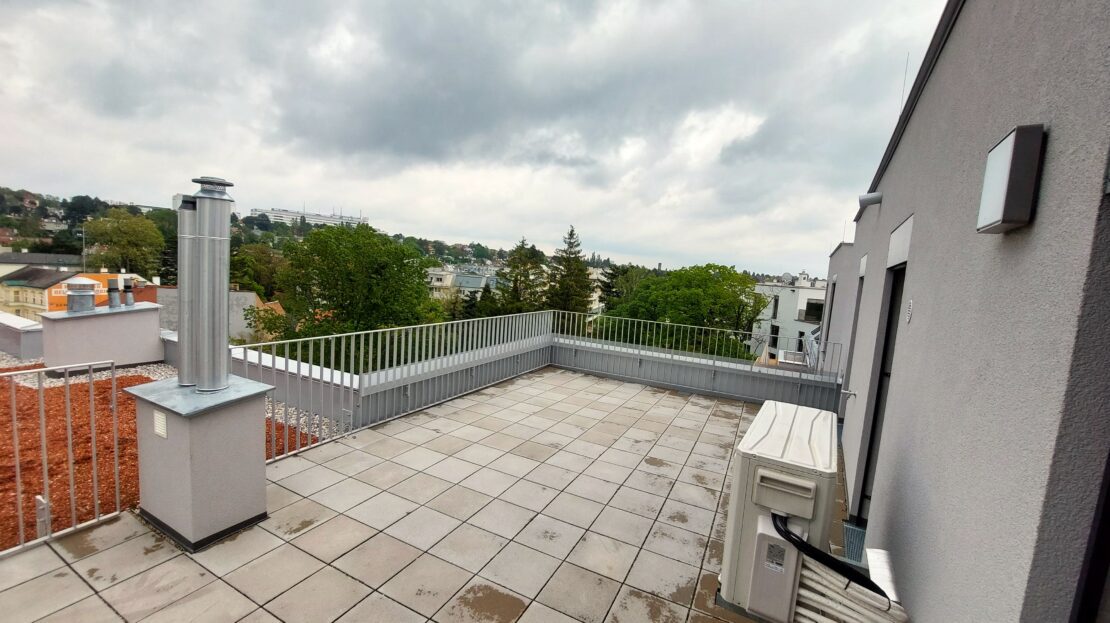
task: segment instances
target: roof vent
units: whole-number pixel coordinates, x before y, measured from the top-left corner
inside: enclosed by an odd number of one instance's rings
[[[95,310],[95,289],[98,284],[94,281],[89,279],[76,277],[64,283],[65,284],[67,299],[67,312],[86,312]]]

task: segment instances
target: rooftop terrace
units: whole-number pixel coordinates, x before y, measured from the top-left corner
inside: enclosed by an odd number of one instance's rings
[[[726,474],[733,450],[759,405],[678,392],[546,367],[421,411],[344,436],[267,465],[268,520],[196,554],[184,553],[129,512],[97,526],[0,559],[0,609],[8,621],[426,621],[663,621],[704,623],[742,620],[712,604],[723,542]]]

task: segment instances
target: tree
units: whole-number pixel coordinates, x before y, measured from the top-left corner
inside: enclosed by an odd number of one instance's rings
[[[556,251],[551,263],[551,271],[546,296],[547,307],[551,309],[583,313],[589,311],[593,286],[585,259],[581,249],[581,243],[575,230],[572,225],[563,239],[564,247]]]
[[[651,274],[646,268],[629,264],[623,265],[612,265],[603,272],[599,285],[600,289],[600,302],[608,309],[612,309],[620,305],[621,301],[633,293],[640,282]]]
[[[519,243],[509,252],[505,268],[498,272],[498,296],[502,312],[508,314],[536,311],[542,307],[543,301],[544,274],[543,269],[543,254],[533,245],[529,245],[523,236]]]
[[[284,258],[271,247],[261,243],[243,244],[233,252],[230,261],[230,271],[231,281],[237,283],[242,287],[252,290],[265,299],[269,299],[274,296],[277,283],[277,275],[284,267],[285,263]]]
[[[86,195],[73,196],[70,200],[63,201],[61,205],[63,212],[65,221],[71,229],[78,227],[91,217],[98,215],[106,211],[108,207],[107,203],[97,198],[90,197]]]
[[[157,227],[163,238],[164,244],[160,262],[159,275],[163,284],[168,285],[177,285],[177,266],[178,252],[177,229],[178,213],[172,210],[152,210],[145,215]]]
[[[750,275],[738,272],[732,267],[712,264],[677,269],[661,276],[646,276],[612,311],[612,315],[649,320],[750,332],[753,324],[768,303],[767,298],[755,291],[756,280]]]
[[[89,242],[98,246],[98,251],[92,263],[111,269],[121,269],[148,277],[158,274],[159,262],[165,243],[162,235],[155,224],[147,218],[132,215],[126,210],[118,208],[108,209],[106,216],[89,222],[85,229]]]
[[[34,252],[38,252],[81,255],[82,249],[81,241],[69,229],[56,232],[49,243],[36,242],[31,245],[30,250]]]
[[[478,317],[488,317],[500,315],[500,307],[496,294],[491,290],[488,280],[483,286],[480,296],[477,303],[476,310]]]
[[[300,242],[290,242],[283,248],[287,266],[278,272],[277,283],[283,305],[302,335],[318,335],[417,324],[442,315],[442,310],[429,298],[424,261],[411,249],[366,225],[353,227],[328,227],[315,229]]]

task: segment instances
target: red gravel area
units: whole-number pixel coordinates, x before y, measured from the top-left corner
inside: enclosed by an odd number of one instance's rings
[[[296,427],[289,425],[288,451],[286,447],[286,426],[279,421],[273,422],[267,418],[266,423],[266,436],[265,443],[267,460],[276,456],[280,457],[289,452],[297,451]],[[315,436],[302,432],[299,447],[303,448],[317,441]],[[271,426],[277,426],[273,431],[274,439],[271,438]]]
[[[70,411],[72,418],[72,440],[74,503],[71,507],[65,400],[64,387],[44,388],[47,457],[53,530],[57,532],[74,525],[72,509],[75,505],[77,524],[93,519],[95,514],[88,382],[70,384]],[[15,384],[22,497],[19,504],[23,511],[24,541],[37,538],[34,496],[42,494],[43,469],[38,390]],[[118,441],[118,460],[120,476],[120,507],[124,509],[138,506],[139,488],[134,399],[123,389],[150,382],[148,376],[124,375],[116,378]],[[11,380],[0,378],[0,551],[19,544],[11,404]],[[116,511],[115,476],[116,449],[113,440],[113,420],[111,412],[111,380],[96,380],[93,385],[95,407],[97,486],[101,515]],[[279,421],[275,430],[278,454],[284,453],[285,429]],[[266,434],[267,459],[271,456],[270,423],[267,419]],[[311,435],[301,433],[302,446],[316,441]],[[296,434],[291,430],[289,438],[291,448],[295,448]],[[4,372],[36,368],[40,366],[0,369]]]

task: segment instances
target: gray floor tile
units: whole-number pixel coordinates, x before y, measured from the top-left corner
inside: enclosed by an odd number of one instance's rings
[[[177,623],[200,620],[211,621],[236,621],[256,610],[257,605],[222,580],[216,580],[184,596],[145,619],[143,623]]]
[[[479,470],[459,483],[467,487],[494,497],[498,496],[516,482],[517,478],[513,476],[491,469],[487,467]]]
[[[420,507],[385,529],[386,533],[415,547],[422,550],[427,550],[457,527],[462,522],[447,515],[426,507]]]
[[[108,549],[127,540],[149,532],[149,528],[145,525],[131,512],[125,512],[112,519],[97,525],[51,541],[50,546],[66,561],[72,562]]]
[[[390,493],[420,504],[424,504],[452,486],[451,482],[423,473],[418,473],[395,485],[389,489]]]
[[[124,580],[181,554],[167,538],[152,532],[150,532],[124,542],[74,563],[73,568],[95,589],[100,591]]]
[[[552,609],[538,602],[533,601],[529,606],[522,617],[518,621],[518,623],[577,623],[576,619]]]
[[[269,482],[266,487],[267,512],[271,514],[299,500],[303,497],[275,483]]]
[[[137,621],[181,599],[215,580],[214,576],[195,562],[185,556],[178,556],[101,592],[101,597],[127,621]]]
[[[39,619],[37,623],[120,623],[124,621],[97,594],[83,599],[44,618]]]
[[[0,612],[4,612],[5,620],[14,623],[29,622],[66,607],[93,594],[92,590],[70,569],[61,569],[32,579],[0,593]]]
[[[487,465],[494,460],[505,454],[505,451],[500,450],[477,443],[472,443],[472,445],[457,452],[453,456],[466,461],[483,466]],[[489,431],[482,431],[488,435]]]
[[[423,447],[415,447],[407,451],[392,458],[392,461],[418,471],[427,469],[447,457],[443,454]]]
[[[30,549],[0,560],[0,591],[34,578],[61,567],[66,563],[47,545],[41,544]]]
[[[609,501],[608,505],[652,519],[656,518],[666,500],[666,498],[628,487],[623,485]]]
[[[567,561],[594,572],[603,575],[619,582],[623,582],[638,553],[638,548],[612,538],[593,532],[586,532],[581,538],[567,557]]]
[[[322,567],[323,563],[288,543],[235,570],[222,579],[257,603],[263,604],[296,584]]]
[[[660,521],[707,536],[711,533],[715,512],[670,499],[664,504],[659,516]]]
[[[473,576],[470,572],[425,553],[380,588],[381,592],[396,601],[430,618]]]
[[[336,512],[310,499],[302,499],[272,514],[264,521],[260,525],[267,530],[286,540],[294,538],[316,525],[336,516]]]
[[[623,485],[639,490],[663,497],[667,497],[675,479],[650,473],[636,469],[626,480]]]
[[[386,534],[380,533],[334,561],[333,566],[372,587],[379,587],[420,555],[421,551]]]
[[[493,500],[469,519],[469,523],[506,538],[513,538],[535,516],[535,512],[500,500]]]
[[[585,469],[593,462],[592,458],[564,450],[560,450],[545,461],[545,464],[561,468],[578,473],[580,473]]]
[[[481,466],[465,461],[453,456],[449,456],[426,470],[425,473],[449,482],[457,484],[470,475],[479,470]]]
[[[628,586],[623,586],[618,594],[617,598],[606,620],[609,623],[618,623],[622,621],[650,621],[654,623],[684,623],[689,612],[688,609]]]
[[[299,456],[319,464],[327,463],[329,461],[352,451],[352,447],[338,443],[324,443],[313,448],[301,452]]]
[[[626,584],[684,606],[689,606],[692,601],[698,577],[698,568],[667,558],[646,550],[641,550],[626,580]]]
[[[281,621],[268,612],[261,608],[258,608],[239,621],[238,623],[281,623]]]
[[[556,489],[521,479],[498,497],[503,500],[537,512],[541,510],[560,492]]]
[[[349,517],[368,525],[382,531],[390,525],[416,509],[418,505],[388,492],[383,492],[346,512]]]
[[[387,489],[417,473],[416,470],[391,462],[386,461],[378,464],[362,472],[358,473],[355,477],[359,480],[383,490]]]
[[[299,456],[292,456],[267,464],[266,469],[266,476],[269,481],[277,481],[313,467],[317,464]]]
[[[575,472],[544,463],[538,466],[523,479],[538,483],[555,489],[562,490],[579,475]]]
[[[384,461],[382,458],[359,450],[355,450],[325,463],[324,466],[328,468],[348,476],[353,476]]]
[[[437,623],[514,623],[523,612],[529,603],[527,599],[505,588],[476,576],[470,580],[453,598],[446,603],[434,617]]]
[[[606,615],[620,587],[618,582],[569,563],[563,563],[555,573],[536,599],[542,603],[586,623],[601,623]]]
[[[353,478],[348,478],[313,494],[308,498],[338,512],[343,512],[355,506],[380,492],[380,489]]]
[[[560,560],[517,543],[511,542],[481,570],[480,575],[527,597],[535,597],[540,591],[551,576],[560,565]]]
[[[392,600],[380,593],[374,593],[360,602],[353,608],[337,620],[337,623],[423,623],[427,618],[422,616]]]
[[[699,566],[703,558],[707,542],[707,537],[677,527],[666,523],[656,522],[644,544],[644,548],[651,551],[686,563],[695,566]]]
[[[535,517],[513,540],[557,558],[564,559],[582,536],[584,532],[583,528],[540,514]]]
[[[561,493],[542,511],[547,515],[578,526],[587,529],[604,507],[599,503],[567,493]]]
[[[489,463],[488,467],[511,475],[519,478],[527,474],[540,464],[539,462],[509,453],[502,456]]]
[[[258,526],[254,526],[224,539],[200,552],[188,555],[219,578],[283,544],[283,540]]]
[[[308,496],[337,483],[344,479],[345,475],[322,466],[318,465],[277,481],[278,484],[302,496]]]
[[[341,556],[377,533],[377,530],[344,515],[340,515],[289,541],[294,545],[312,555],[326,562],[330,562]]]
[[[427,504],[428,507],[451,516],[457,519],[465,521],[492,500],[492,497],[461,486],[455,486],[441,494]]]
[[[401,440],[391,438],[384,438],[361,448],[366,452],[384,459],[391,459],[411,449],[414,445]]]
[[[446,455],[453,455],[457,452],[469,446],[470,442],[464,439],[448,435],[444,435],[424,444],[424,447],[428,448]]]
[[[464,523],[438,542],[429,552],[451,563],[475,573],[479,571],[508,543],[507,539],[469,524]]]
[[[332,621],[370,594],[371,590],[365,585],[330,567],[325,567],[289,590],[284,592],[266,605],[268,610],[286,623],[312,623]]]
[[[591,530],[635,546],[640,546],[651,529],[653,523],[650,519],[610,506],[603,510],[592,525]]]
[[[594,477],[583,474],[578,476],[571,484],[566,487],[565,492],[573,494],[602,504],[606,504],[617,490],[620,486],[614,483],[605,481]]]

